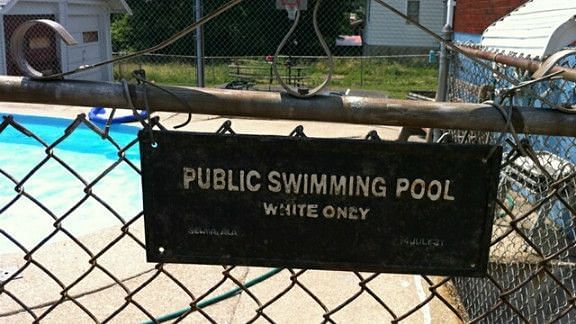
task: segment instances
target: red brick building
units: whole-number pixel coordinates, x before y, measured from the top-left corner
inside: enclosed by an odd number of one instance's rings
[[[456,33],[477,34],[482,34],[483,31],[495,21],[509,13],[529,0],[457,0],[455,9],[454,24],[454,30]]]

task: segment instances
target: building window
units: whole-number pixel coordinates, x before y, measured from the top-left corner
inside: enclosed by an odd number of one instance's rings
[[[419,22],[420,4],[420,0],[407,0],[407,7],[406,14],[411,20],[415,22]],[[407,23],[409,23],[408,20]]]
[[[98,42],[99,38],[98,37],[98,32],[96,31],[91,31],[89,32],[84,32],[82,33],[83,39],[83,43],[87,43]]]

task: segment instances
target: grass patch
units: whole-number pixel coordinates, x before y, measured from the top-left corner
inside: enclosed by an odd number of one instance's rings
[[[405,98],[408,92],[416,90],[423,91],[435,91],[437,87],[437,66],[428,64],[425,59],[405,58],[407,59],[335,59],[334,76],[330,87],[335,90],[350,89],[372,90],[386,93],[392,98]],[[148,80],[153,80],[159,84],[191,86],[196,85],[196,72],[194,62],[143,62],[141,63],[121,63],[114,67],[115,77],[119,79],[124,78],[129,79],[131,71],[137,69],[145,69]],[[218,87],[233,80],[229,75],[230,70],[228,66],[232,62],[229,60],[207,60],[205,67],[205,79],[207,87]],[[323,60],[300,60],[297,65],[306,67],[303,73],[309,78],[308,83],[310,87],[314,87],[323,81],[328,70],[326,64]],[[268,85],[269,70],[265,68],[270,66],[265,61],[247,61],[239,60],[237,64],[264,67],[259,73],[259,80],[263,87]]]

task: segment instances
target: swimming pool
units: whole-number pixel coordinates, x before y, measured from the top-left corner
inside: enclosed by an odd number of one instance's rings
[[[128,162],[122,161],[100,180],[99,176],[118,161],[118,148],[85,125],[82,124],[52,150],[53,158],[48,155],[45,148],[40,142],[11,126],[0,131],[0,228],[16,239],[28,249],[31,249],[54,231],[55,220],[34,199],[51,211],[56,218],[63,218],[61,226],[75,236],[81,236],[111,226],[121,226],[122,222],[118,217],[128,221],[142,211],[141,184],[139,174]],[[20,115],[12,115],[15,120],[50,146],[60,138],[73,121],[69,119]],[[121,147],[128,145],[136,138],[139,127],[113,124],[110,134],[114,141]],[[127,150],[125,155],[136,167],[140,166],[137,142]],[[0,234],[0,253],[12,252],[20,250],[4,236]],[[21,187],[32,199],[19,194],[15,183],[23,182]],[[67,238],[63,233],[58,233],[50,242]],[[85,190],[89,185],[95,198],[87,194]],[[0,125],[8,114],[0,113]],[[116,216],[105,204],[115,211]]]

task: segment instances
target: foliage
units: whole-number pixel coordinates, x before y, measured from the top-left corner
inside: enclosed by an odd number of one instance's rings
[[[111,27],[112,43],[112,48],[114,52],[126,51],[126,52],[135,50],[132,46],[131,37],[133,31],[130,22],[130,16],[126,15],[117,15],[112,17]]]
[[[253,1],[243,3],[229,13],[220,17],[206,27],[206,38],[213,41],[206,43],[207,55],[265,55],[273,53],[291,27],[293,21],[289,20],[285,11],[276,9],[274,1]],[[309,1],[309,9],[302,12],[299,25],[295,32],[284,49],[283,54],[292,55],[324,55],[314,32],[312,22],[312,16],[314,1]],[[329,44],[335,45],[335,38],[341,33],[343,26],[347,23],[345,12],[347,6],[344,1],[323,1],[318,20],[320,29]],[[228,0],[210,1],[207,5],[207,13]]]
[[[128,0],[127,2],[134,14],[128,20],[131,35],[128,47],[136,50],[140,50],[154,46],[194,22],[194,0]],[[194,55],[194,40],[193,35],[188,35],[161,53],[169,54]]]
[[[205,25],[205,56],[237,56],[254,55],[265,56],[273,53],[292,25],[292,21],[287,18],[287,13],[283,10],[277,10],[273,0],[265,1],[245,1]],[[115,50],[139,50],[154,46],[194,22],[194,8],[195,0],[127,0],[134,14],[130,17],[114,21],[113,41]],[[335,37],[349,31],[349,11],[352,7],[348,1],[333,1],[323,0],[319,13],[319,26],[328,44],[333,48],[335,47]],[[282,53],[289,55],[324,55],[314,33],[312,22],[312,14],[315,1],[309,0],[308,10],[302,12],[301,20],[298,28]],[[194,55],[195,47],[194,32],[161,52],[165,54]],[[204,0],[204,14],[210,13],[230,0]]]

